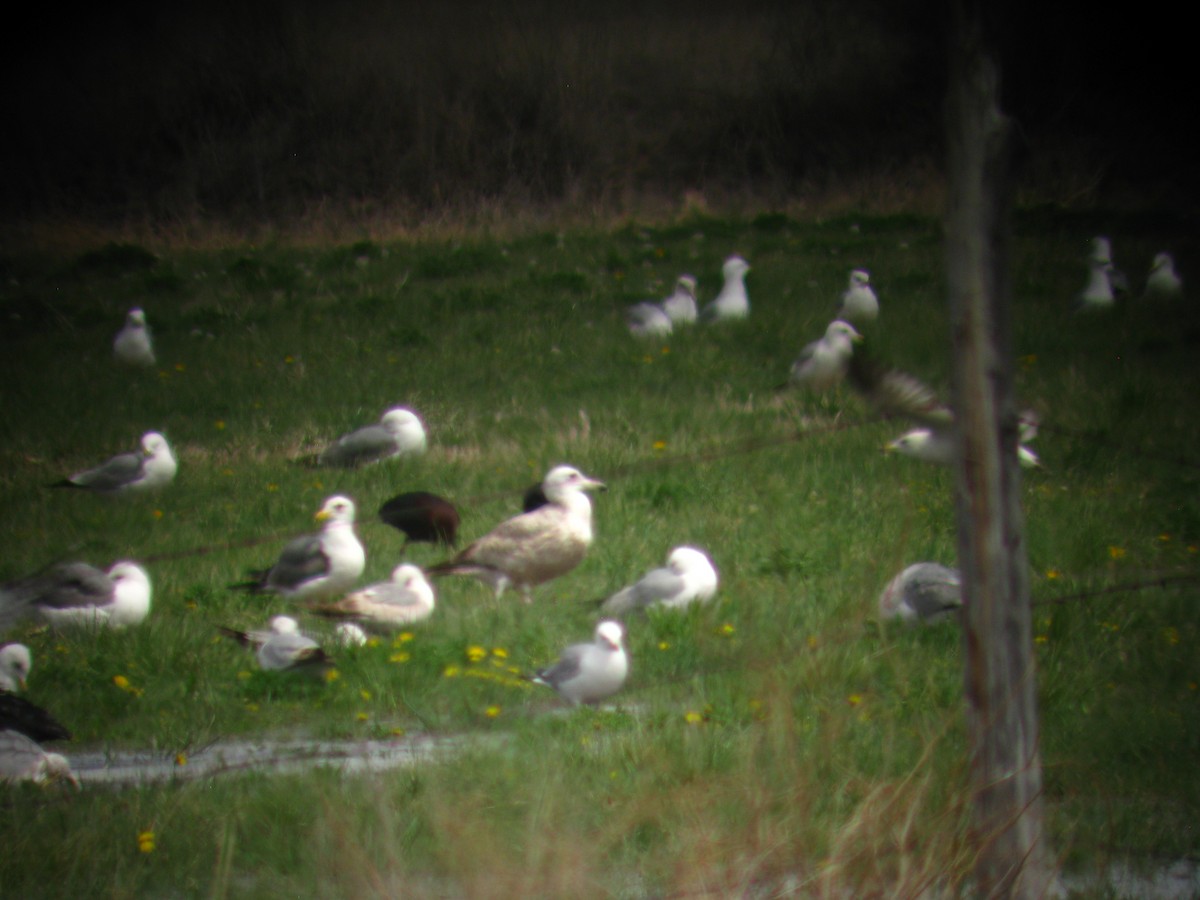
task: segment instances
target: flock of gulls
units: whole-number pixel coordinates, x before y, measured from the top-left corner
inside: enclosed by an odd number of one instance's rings
[[[348,496],[331,495],[315,515],[320,529],[287,542],[271,565],[230,586],[236,590],[282,596],[302,610],[337,622],[333,637],[341,647],[365,644],[369,634],[393,632],[430,619],[437,609],[433,579],[468,575],[489,587],[497,600],[511,587],[531,604],[535,588],[572,571],[584,560],[593,541],[591,493],[605,490],[604,483],[569,465],[555,465],[524,495],[522,512],[503,521],[442,562],[426,567],[400,562],[386,581],[358,588],[367,553],[355,530],[356,505]],[[888,448],[931,464],[952,464],[954,412],[916,377],[883,365],[864,350],[867,334],[880,315],[880,304],[866,269],[855,268],[823,336],[804,346],[789,370],[788,386],[822,394],[846,382],[883,416],[906,418],[915,426],[890,443]],[[630,620],[652,608],[678,610],[713,599],[718,589],[718,572],[708,554],[693,546],[672,548],[664,564],[600,601],[593,640],[565,647],[555,664],[527,676],[573,705],[599,703],[621,690],[630,671],[624,631]],[[0,635],[27,619],[51,628],[126,628],[142,622],[151,611],[152,584],[145,567],[123,559],[102,570],[84,562],[59,562],[35,574],[0,585]],[[72,736],[50,713],[22,697],[34,664],[28,646],[14,642],[0,647],[0,781],[77,781],[66,759],[40,745]],[[625,320],[632,335],[657,338],[685,326],[746,318],[751,310],[745,280],[751,266],[736,254],[725,260],[721,292],[701,309],[697,303],[695,276],[680,274],[671,296],[630,306]],[[110,497],[167,488],[179,469],[166,437],[154,431],[143,434],[139,446],[51,485]],[[937,562],[919,562],[905,568],[886,586],[876,602],[879,619],[923,623],[956,617],[963,603],[958,572]],[[318,465],[347,469],[426,452],[427,440],[423,421],[412,409],[397,407],[386,410],[378,421],[337,438],[315,459]],[[221,632],[253,652],[262,670],[320,671],[332,665],[331,655],[290,616],[277,614],[262,630],[245,631],[221,627]],[[452,501],[428,491],[412,491],[392,497],[378,511],[379,518],[405,535],[401,556],[412,541],[457,548],[460,516]],[[1105,308],[1130,291],[1128,279],[1113,265],[1110,239],[1097,236],[1087,259],[1088,280],[1076,300],[1079,311]],[[143,309],[133,308],[113,343],[114,360],[128,366],[155,366],[153,342]],[[1142,295],[1170,299],[1182,295],[1182,284],[1169,253],[1156,255]],[[1037,416],[1031,410],[1020,417],[1019,460],[1025,467],[1041,464],[1029,444],[1037,434]]]

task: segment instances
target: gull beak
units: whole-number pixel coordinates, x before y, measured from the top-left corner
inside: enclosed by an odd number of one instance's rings
[[[595,479],[585,478],[581,484],[581,487],[586,490],[594,490],[602,492],[606,492],[607,488],[606,484]]]
[[[330,518],[332,516],[327,510],[323,509],[314,514],[314,520],[318,522],[322,522]]]

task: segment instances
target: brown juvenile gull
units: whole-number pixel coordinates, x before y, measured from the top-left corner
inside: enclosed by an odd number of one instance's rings
[[[435,593],[419,566],[409,563],[402,563],[393,570],[390,580],[370,585],[335,601],[311,607],[314,613],[330,618],[347,619],[377,629],[397,629],[429,618],[435,609]]]
[[[956,615],[962,607],[961,581],[957,570],[932,562],[921,562],[909,566],[892,579],[881,594],[878,601],[878,611],[882,620],[898,619],[909,624],[934,622]]]
[[[221,632],[244,646],[254,650],[261,669],[271,671],[307,669],[312,667],[327,668],[333,662],[313,639],[301,633],[297,621],[289,616],[277,615],[270,620],[268,629],[245,632],[220,626]]]
[[[177,464],[166,438],[158,432],[148,432],[142,436],[140,449],[116,455],[96,467],[78,472],[51,486],[79,488],[106,495],[123,495],[163,487],[174,479],[177,469]]]
[[[617,621],[605,620],[598,624],[593,642],[570,645],[563,650],[557,662],[549,667],[540,670],[529,680],[551,687],[564,699],[574,705],[594,704],[613,695],[624,685],[628,672],[628,657],[623,644],[623,628]]]
[[[56,753],[47,753],[34,741],[22,733],[11,730],[1,730],[0,735],[0,782],[10,782],[29,781],[39,785],[61,779],[68,781],[78,789],[78,781],[65,757]]]
[[[275,593],[293,599],[312,602],[340,595],[351,589],[365,568],[365,552],[354,531],[355,505],[349,498],[335,494],[327,500],[314,519],[325,524],[320,532],[295,538],[284,547],[276,563],[269,569],[251,572],[252,580],[231,585],[235,589],[261,593]]]
[[[509,519],[472,543],[451,560],[428,568],[426,574],[436,577],[451,574],[472,575],[493,586],[497,600],[509,585],[518,587],[526,602],[532,602],[531,588],[569,572],[583,560],[593,539],[591,503],[585,491],[604,488],[603,483],[590,478],[567,464],[550,469],[542,484],[547,504]]]
[[[123,327],[114,338],[113,349],[116,360],[126,365],[147,367],[155,365],[156,361],[150,333],[143,309],[135,307],[129,310]]]
[[[402,554],[410,542],[441,543],[454,548],[457,544],[457,530],[460,523],[459,513],[451,501],[438,495],[424,491],[414,491],[400,494],[384,503],[378,514],[382,521],[405,534],[405,542],[401,549]]]
[[[427,443],[424,426],[415,412],[402,406],[386,410],[379,423],[363,427],[340,437],[323,452],[319,459],[320,464],[328,466],[351,468],[403,455],[418,455],[425,452]]]
[[[152,588],[148,573],[139,564],[129,561],[118,561],[106,571],[82,562],[60,563],[43,572],[0,586],[0,629],[28,616],[55,627],[84,626],[101,626],[119,628],[140,623],[148,615],[151,606]]]
[[[643,611],[652,606],[658,608],[680,609],[697,602],[706,602],[715,594],[718,584],[717,572],[706,554],[694,547],[682,546],[672,550],[667,559],[666,567],[653,569],[636,582],[607,598],[601,606],[601,611],[610,615],[622,615],[626,613]]]

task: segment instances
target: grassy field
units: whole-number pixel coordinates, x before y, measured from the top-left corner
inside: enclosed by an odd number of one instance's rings
[[[61,751],[143,748],[178,759],[235,736],[342,738],[466,737],[463,750],[440,761],[378,775],[248,775],[122,790],[6,788],[0,892],[8,896],[545,896],[913,895],[930,884],[959,890],[971,870],[958,630],[882,628],[874,601],[892,574],[915,560],[955,560],[953,475],[880,450],[902,427],[874,420],[848,389],[820,399],[778,390],[799,347],[823,332],[851,266],[869,267],[884,313],[867,338],[876,353],[945,390],[950,366],[939,222],[915,217],[842,217],[803,223],[770,214],[750,220],[696,218],[670,226],[320,247],[234,246],[221,250],[111,246],[68,259],[26,255],[1,262],[0,578],[18,577],[59,559],[144,560],[155,583],[154,610],[143,627],[119,634],[53,634],[22,626],[6,636],[34,649],[29,693],[77,734]],[[1198,571],[1197,315],[1192,308],[1138,304],[1086,319],[1070,314],[1092,234],[1111,233],[1118,262],[1139,281],[1157,249],[1177,249],[1186,278],[1193,249],[1171,223],[1030,215],[1018,219],[1013,265],[1016,378],[1020,399],[1042,413],[1041,469],[1023,484],[1033,582],[1046,786],[1053,850],[1067,868],[1094,869],[1121,858],[1145,867],[1199,852],[1200,669],[1195,585],[1107,593],[1057,605],[1053,598]],[[442,579],[434,618],[403,636],[337,654],[337,678],[327,682],[266,676],[217,626],[254,627],[289,605],[226,588],[270,560],[333,492],[356,500],[369,581],[384,579],[398,561],[402,536],[375,519],[377,507],[401,490],[430,489],[458,502],[467,541],[518,510],[523,489],[563,461],[609,483],[594,499],[596,542],[578,570],[537,590],[531,607],[466,580]],[[611,709],[566,712],[551,692],[518,679],[593,631],[596,599],[640,576],[684,542],[707,549],[722,576],[718,597],[706,608],[630,622],[631,678]],[[665,295],[682,271],[698,276],[702,301],[716,294],[722,260],[735,251],[750,260],[751,318],[638,343],[622,325],[626,304]],[[158,495],[110,501],[46,485],[134,443],[150,428],[166,433],[181,464],[176,482]],[[398,403],[417,409],[430,430],[428,454],[349,473],[308,467],[303,458]],[[131,305],[147,309],[160,365],[142,373],[117,369],[110,341]],[[442,550],[418,544],[406,556],[423,565],[443,559]]]

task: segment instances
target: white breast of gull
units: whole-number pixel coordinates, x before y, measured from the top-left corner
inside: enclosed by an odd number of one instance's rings
[[[136,307],[129,310],[125,323],[114,339],[113,347],[116,360],[126,365],[147,367],[155,365],[156,361],[151,338],[144,312],[141,308]]]
[[[530,512],[523,513],[507,520],[468,546],[453,559],[426,569],[428,575],[435,576],[462,574],[472,575],[493,586],[497,600],[508,586],[516,586],[521,591],[526,602],[532,602],[531,588],[572,571],[584,559],[593,538],[591,503],[585,491],[605,489],[603,483],[586,476],[573,466],[561,465],[550,470],[542,484],[547,503]]]

